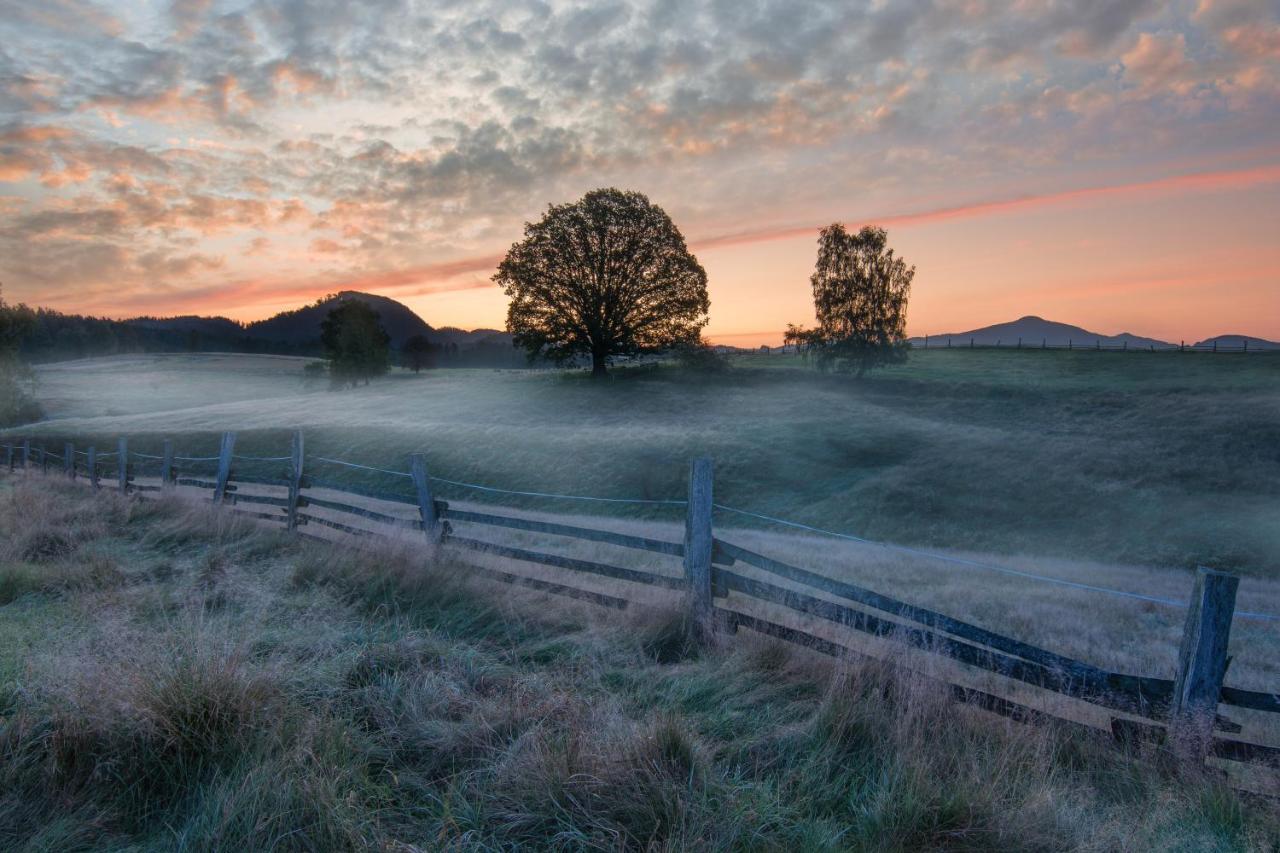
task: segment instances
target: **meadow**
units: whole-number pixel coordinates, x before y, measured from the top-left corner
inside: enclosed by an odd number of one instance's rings
[[[738,356],[727,373],[706,375],[661,365],[617,369],[611,381],[595,384],[580,374],[543,371],[446,370],[414,374],[399,371],[364,388],[332,393],[304,378],[302,358],[227,355],[129,356],[41,366],[37,388],[50,420],[26,429],[25,434],[110,444],[122,433],[153,454],[166,435],[188,456],[213,453],[220,430],[237,430],[241,452],[275,456],[287,451],[289,429],[303,428],[310,452],[404,471],[409,452],[424,452],[435,476],[511,489],[645,499],[683,497],[688,460],[703,453],[715,457],[717,501],[730,506],[878,540],[980,552],[1186,569],[1204,565],[1273,578],[1280,564],[1280,355],[1218,356],[1196,354],[930,350],[914,352],[909,362],[857,380],[816,375],[793,356]],[[459,490],[445,497],[483,497]]]
[[[1239,794],[1217,773],[1057,725],[1027,726],[952,703],[932,683],[872,661],[838,663],[746,634],[731,645],[701,645],[678,611],[658,604],[616,614],[480,580],[454,555],[421,547],[316,545],[181,495],[143,502],[40,475],[0,475],[0,847],[7,850],[835,850],[872,851],[955,850],[1274,850],[1280,843],[1280,819],[1273,800]]]

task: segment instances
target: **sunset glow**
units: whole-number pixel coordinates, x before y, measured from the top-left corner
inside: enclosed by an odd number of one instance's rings
[[[345,288],[401,299],[434,326],[502,327],[508,300],[489,279],[504,251],[546,207],[610,185],[643,191],[670,213],[709,273],[712,340],[741,345],[780,342],[785,324],[812,322],[810,283],[818,228],[834,221],[885,226],[895,249],[917,268],[908,322],[912,335],[956,331],[1035,314],[1109,333],[1127,331],[1177,341],[1235,332],[1280,340],[1280,7],[1268,0],[1202,0],[1198,3],[952,2],[813,6],[789,1],[699,8],[659,3],[295,3],[260,0],[105,3],[0,3],[0,280],[6,300],[106,316],[205,314],[255,320]]]

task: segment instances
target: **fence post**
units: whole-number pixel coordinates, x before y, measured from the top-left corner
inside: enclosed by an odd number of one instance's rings
[[[11,472],[15,469],[15,450],[14,445],[8,444],[6,447],[6,463],[7,469]]]
[[[99,480],[97,466],[96,446],[90,446],[88,449],[88,469],[91,486],[95,490],[99,488]]]
[[[712,523],[713,507],[713,460],[709,457],[700,457],[691,462],[687,502],[684,567],[690,592],[693,622],[704,636],[708,636],[713,628],[713,603],[711,582],[713,539]]]
[[[161,478],[161,486],[162,490],[168,490],[173,483],[173,449],[171,440],[165,439],[163,442]]]
[[[49,460],[49,455],[47,450],[42,441],[42,443],[39,449],[41,468],[42,473],[46,475],[48,474]]]
[[[218,469],[213,499],[214,504],[220,504],[225,498],[228,482],[230,478],[233,451],[236,437],[234,432],[228,431],[223,433],[220,448]]]
[[[30,438],[23,438],[23,468],[26,469],[30,467],[31,461],[31,453]]]
[[[117,453],[117,465],[118,487],[121,494],[127,494],[128,490],[128,444],[126,436],[118,438]]]
[[[1213,723],[1228,662],[1227,651],[1239,580],[1238,576],[1202,567],[1198,569],[1181,642],[1171,716],[1171,727],[1175,745],[1202,759],[1208,751]]]
[[[410,469],[417,496],[422,524],[425,535],[431,541],[438,541],[440,525],[430,486],[430,480],[424,455],[420,453],[413,453],[410,458]]]
[[[291,454],[290,480],[288,489],[287,530],[297,530],[297,515],[304,461],[304,440],[301,430],[295,430],[292,435]]]
[[[64,472],[67,477],[72,480],[76,479],[74,452],[74,443],[67,441],[64,445]]]

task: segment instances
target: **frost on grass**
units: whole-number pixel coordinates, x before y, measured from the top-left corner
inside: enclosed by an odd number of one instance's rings
[[[37,579],[0,609],[0,849],[237,849],[954,850],[1275,849],[1280,823],[1272,806],[1240,797],[1211,772],[1190,773],[1064,730],[1022,726],[950,703],[933,684],[883,664],[838,664],[742,632],[733,644],[694,645],[678,618],[661,609],[608,615],[471,578],[466,564],[403,547],[351,549],[301,545],[251,524],[176,501],[147,506],[106,495],[91,502],[70,485],[31,494],[19,483],[24,500],[0,499],[0,530],[34,518],[77,532],[75,552],[30,560],[12,543],[0,554],[0,568],[22,567]],[[91,583],[66,580],[108,554],[116,570]],[[20,621],[24,643],[10,642],[7,625]]]

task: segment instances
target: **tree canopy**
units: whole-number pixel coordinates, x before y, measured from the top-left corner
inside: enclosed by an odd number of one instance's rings
[[[430,342],[425,335],[415,334],[408,338],[401,347],[402,364],[417,373],[423,369],[434,366],[436,348]]]
[[[354,386],[362,381],[366,384],[372,378],[386,373],[390,366],[390,337],[382,326],[377,311],[358,299],[348,299],[329,311],[322,323],[321,341],[328,359],[331,383],[336,387]]]
[[[877,366],[905,360],[907,353],[905,324],[907,303],[915,268],[910,267],[887,246],[887,231],[878,227],[865,227],[852,235],[838,222],[820,231],[817,262],[811,281],[818,327],[811,330],[788,325],[787,339],[815,360],[819,368],[861,374]]]
[[[524,239],[513,245],[493,278],[511,298],[506,328],[531,358],[542,356],[558,363],[589,355],[595,376],[603,376],[611,358],[661,350],[697,340],[709,312],[706,274],[670,217],[643,194],[611,188],[594,190],[575,203],[551,206],[539,222],[526,224]]]

